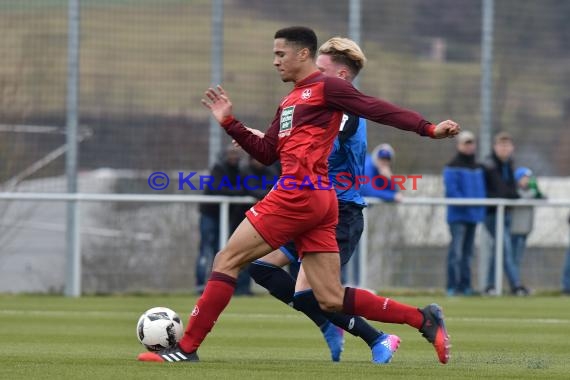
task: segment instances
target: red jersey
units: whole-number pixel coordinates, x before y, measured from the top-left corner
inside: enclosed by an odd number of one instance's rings
[[[294,178],[298,186],[303,181],[308,181],[315,186],[329,186],[327,163],[335,139],[338,133],[343,111],[383,124],[406,130],[413,131],[421,135],[428,135],[431,124],[418,113],[398,107],[388,102],[361,93],[349,82],[340,78],[328,77],[317,71],[294,85],[293,89],[282,101],[271,124],[264,137],[260,138],[249,132],[241,122],[232,118],[222,124],[228,134],[232,136],[249,154],[262,163],[269,165],[279,159],[282,167],[282,177]]]

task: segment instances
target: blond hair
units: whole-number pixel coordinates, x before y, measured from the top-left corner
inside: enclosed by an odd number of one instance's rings
[[[319,48],[318,52],[319,56],[321,54],[330,56],[332,61],[336,63],[346,65],[350,70],[355,78],[363,67],[366,61],[366,57],[357,43],[350,39],[339,37],[333,37],[327,41]]]

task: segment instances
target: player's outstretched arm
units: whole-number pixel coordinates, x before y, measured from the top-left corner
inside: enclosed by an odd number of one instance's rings
[[[450,120],[446,120],[436,126],[426,120],[423,116],[416,112],[411,110],[405,109],[384,100],[367,95],[360,92],[349,82],[338,78],[326,77],[324,90],[325,100],[328,105],[345,112],[352,113],[381,124],[387,125],[401,129],[415,132],[423,136],[427,136],[438,139],[440,138],[451,137],[459,133],[460,129],[458,124]]]

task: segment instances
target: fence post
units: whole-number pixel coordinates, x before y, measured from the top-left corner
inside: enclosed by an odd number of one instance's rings
[[[222,84],[223,68],[223,49],[224,43],[223,13],[224,7],[223,0],[212,0],[211,33],[211,87]],[[210,115],[209,122],[209,167],[213,167],[216,161],[217,156],[220,151],[222,142],[222,134],[221,129],[214,117]]]
[[[487,157],[491,151],[492,119],[493,97],[493,45],[494,23],[494,0],[483,0],[482,7],[482,15],[481,24],[482,28],[481,41],[481,71],[480,94],[480,101],[481,123],[479,135],[479,157]],[[485,289],[486,285],[486,276],[488,272],[489,259],[493,254],[489,249],[492,238],[483,227],[478,239],[480,250],[478,272],[479,285],[481,289]]]
[[[493,22],[494,14],[494,0],[483,0],[482,26],[481,45],[481,92],[480,96],[481,108],[481,123],[479,143],[479,153],[481,157],[486,157],[491,151],[492,118],[493,104],[493,42],[494,26]]]
[[[68,63],[67,86],[66,121],[66,166],[67,192],[73,194],[77,193],[77,168],[78,164],[77,139],[79,95],[79,71],[80,17],[80,0],[68,0]],[[81,296],[81,262],[79,220],[79,204],[76,200],[67,202],[66,207],[67,211],[66,226],[66,249],[67,253],[65,295],[73,297]]]
[[[363,215],[364,226],[360,241],[359,242],[359,255],[360,253],[359,262],[359,277],[358,286],[362,288],[367,288],[367,278],[368,256],[368,211],[367,207],[362,209]]]
[[[479,228],[479,236],[478,240],[479,248],[477,258],[477,288],[484,292],[487,286],[487,279],[489,268],[490,260],[494,253],[492,250],[492,244],[493,238],[487,230],[485,226],[484,220]]]
[[[348,36],[354,41],[358,44],[360,44],[361,36],[361,20],[362,16],[361,7],[361,0],[349,0],[349,8],[348,31]],[[359,81],[358,77],[354,79],[353,84],[356,87],[358,87]]]
[[[496,221],[495,230],[495,289],[498,296],[502,295],[503,274],[504,250],[504,240],[505,212],[505,206],[503,203],[499,203],[497,207]]]
[[[229,202],[226,200],[220,203],[220,209],[219,232],[219,251],[225,246],[227,241],[229,237]]]

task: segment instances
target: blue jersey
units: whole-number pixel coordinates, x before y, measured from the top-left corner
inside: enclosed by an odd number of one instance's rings
[[[329,170],[329,176],[335,188],[339,202],[353,203],[365,207],[366,203],[359,190],[356,189],[354,184],[356,177],[364,175],[364,167],[367,151],[366,120],[353,115],[345,114],[340,125],[340,131],[334,142],[333,148],[328,160]],[[346,173],[344,182],[339,180],[340,173]],[[352,184],[351,188],[347,186],[347,178]]]

